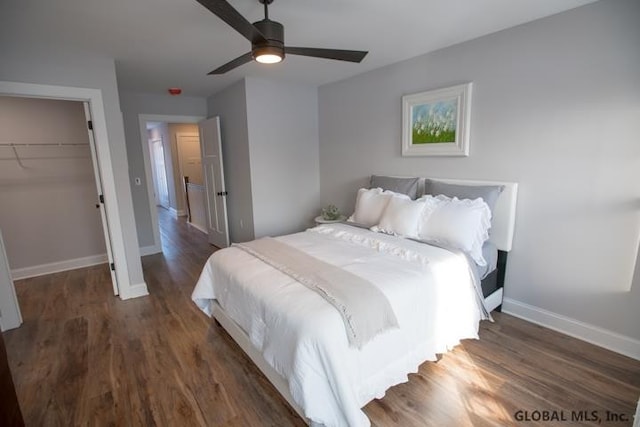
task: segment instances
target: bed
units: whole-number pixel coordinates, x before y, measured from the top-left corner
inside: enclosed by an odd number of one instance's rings
[[[299,415],[311,426],[369,426],[370,422],[361,408],[374,398],[381,398],[389,387],[408,380],[408,373],[417,372],[419,365],[451,349],[463,339],[478,338],[478,323],[501,305],[507,254],[512,245],[517,191],[517,183],[478,181],[438,180],[447,184],[471,186],[499,185],[503,188],[493,208],[489,241],[497,248],[496,268],[480,281],[468,255],[456,250],[374,231],[347,223],[324,224],[299,233],[275,238],[273,243],[287,246],[373,284],[387,298],[398,323],[356,345],[349,334],[345,317],[321,295],[302,284],[305,280],[245,247],[234,246],[215,252],[205,266],[192,295],[194,301],[202,311],[216,320],[240,346]],[[421,178],[419,185],[424,192],[425,183]]]

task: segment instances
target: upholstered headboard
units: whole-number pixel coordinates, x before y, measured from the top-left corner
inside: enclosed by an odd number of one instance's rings
[[[467,185],[471,186],[476,185],[480,186],[487,185],[501,185],[505,187],[500,195],[493,210],[493,214],[490,241],[495,244],[498,249],[506,252],[510,251],[512,247],[515,224],[518,184],[512,182],[490,181],[464,180],[440,178],[428,178],[434,180],[451,184]],[[419,184],[424,186],[423,181]]]
[[[371,175],[370,186],[377,186],[389,190],[407,194],[411,197],[420,196],[425,193],[425,180],[465,186],[500,186],[504,188],[496,200],[492,210],[492,226],[489,239],[499,250],[507,252],[511,250],[512,246],[515,226],[518,184],[513,182],[456,179],[429,177],[415,177],[392,175]],[[411,192],[407,191],[411,185]],[[414,187],[417,182],[417,189]],[[483,190],[477,193],[482,194]]]

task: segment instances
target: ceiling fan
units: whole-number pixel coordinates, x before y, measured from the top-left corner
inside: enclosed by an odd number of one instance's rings
[[[281,62],[287,54],[354,62],[360,63],[368,52],[362,51],[284,46],[284,28],[281,23],[270,20],[268,14],[268,6],[274,0],[258,0],[264,7],[265,18],[252,24],[247,20],[225,0],[196,0],[201,4],[250,41],[252,46],[250,51],[212,71],[207,74],[212,75],[223,74],[252,60],[269,64]]]

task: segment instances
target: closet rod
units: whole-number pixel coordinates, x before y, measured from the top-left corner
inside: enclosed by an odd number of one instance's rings
[[[89,146],[89,143],[54,143],[50,144],[42,143],[0,143],[0,146],[7,147],[48,147],[71,146]]]
[[[50,156],[46,157],[42,156],[36,157],[21,158],[11,157],[0,157],[0,161],[10,161],[27,160],[31,161],[32,160],[57,160],[80,159],[90,159],[90,156],[66,156],[56,157]]]

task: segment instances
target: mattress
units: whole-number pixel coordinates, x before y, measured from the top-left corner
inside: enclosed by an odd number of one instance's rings
[[[422,243],[381,234],[343,224],[329,224],[277,239],[323,261],[340,267],[371,282],[388,298],[398,320],[399,327],[379,334],[360,349],[350,347],[342,318],[336,309],[317,294],[288,276],[238,248],[232,247],[215,252],[206,264],[193,292],[192,299],[205,314],[211,315],[211,303],[215,299],[229,316],[246,334],[254,347],[264,359],[287,383],[292,398],[310,421],[327,426],[370,426],[369,421],[361,408],[374,398],[381,398],[389,387],[407,380],[407,375],[418,370],[420,364],[450,349],[464,339],[478,337],[478,324],[486,315],[472,268],[464,255]]]

